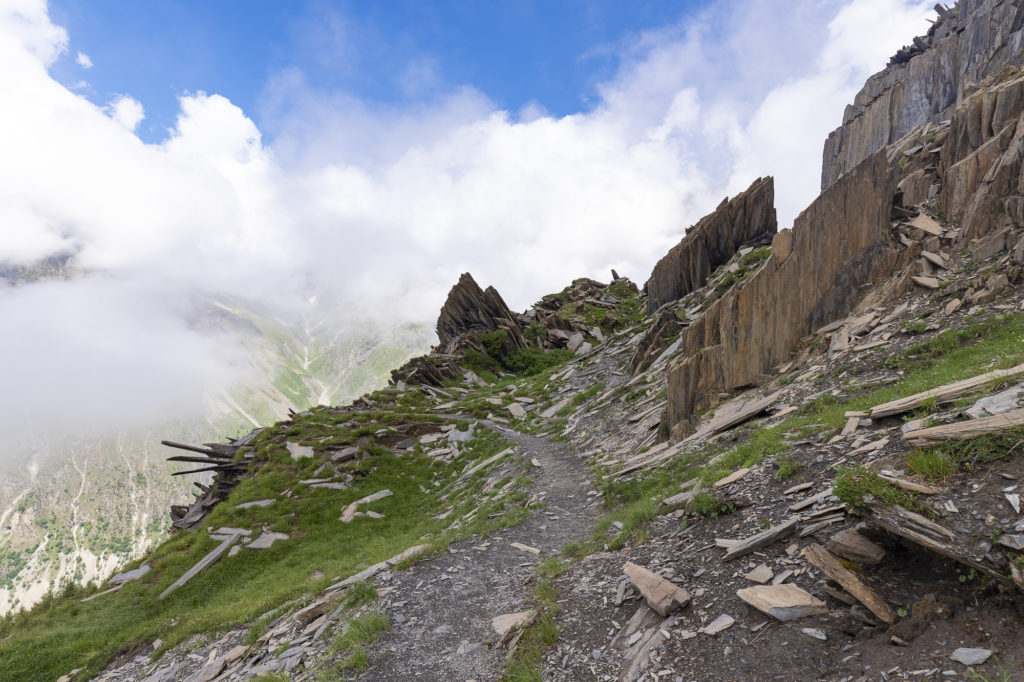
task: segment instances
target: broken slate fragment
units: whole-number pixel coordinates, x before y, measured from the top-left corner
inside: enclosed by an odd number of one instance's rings
[[[997,540],[999,544],[1014,550],[1024,550],[1024,534],[1000,534]]]
[[[117,585],[136,580],[144,576],[149,572],[151,568],[149,564],[145,564],[133,570],[118,573],[108,580],[107,584],[113,585]]]
[[[250,549],[269,549],[275,541],[289,539],[288,535],[284,533],[280,533],[269,531],[265,531],[261,536],[247,546]]]
[[[305,458],[313,457],[314,453],[313,448],[309,446],[304,446],[294,442],[286,442],[286,446],[293,460],[297,460]]]
[[[735,623],[735,619],[729,615],[723,614],[717,618],[704,628],[704,633],[710,635],[715,635],[730,627]]]
[[[743,576],[747,579],[755,583],[764,584],[770,582],[774,577],[774,573],[772,569],[765,564],[761,564]]]
[[[760,611],[781,621],[786,622],[809,616],[827,614],[828,610],[824,602],[816,598],[798,586],[787,583],[772,585],[764,585],[741,589],[736,593],[742,600]]]
[[[530,624],[535,618],[537,613],[536,610],[528,610],[519,612],[504,614],[498,616],[492,619],[492,627],[499,638],[499,640],[504,639],[511,630],[524,627]]]
[[[647,569],[627,561],[623,567],[623,571],[643,596],[650,608],[663,617],[667,617],[671,613],[681,608],[690,601],[691,597],[687,591],[677,586]]]
[[[245,509],[255,507],[264,508],[269,506],[274,503],[275,499],[264,499],[243,503],[236,505],[236,509]]]
[[[507,406],[507,408],[512,417],[516,419],[524,419],[527,414],[525,410],[521,404],[517,402],[514,402]]]
[[[717,481],[713,484],[713,488],[718,489],[734,483],[744,477],[750,470],[750,468],[742,468],[726,476]]]
[[[991,656],[992,652],[988,649],[976,648],[965,648],[961,647],[953,651],[949,658],[965,665],[970,666],[983,664]]]
[[[827,641],[827,636],[823,630],[815,628],[802,628],[801,632],[806,635],[823,641]]]

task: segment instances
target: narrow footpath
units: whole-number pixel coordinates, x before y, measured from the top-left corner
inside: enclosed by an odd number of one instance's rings
[[[566,543],[587,538],[597,513],[597,496],[587,494],[591,489],[591,474],[584,460],[571,453],[566,445],[518,433],[490,424],[518,446],[519,455],[536,464],[530,468],[531,491],[544,506],[531,512],[523,523],[497,532],[484,539],[477,537],[453,544],[444,556],[418,563],[408,570],[396,572],[383,588],[389,588],[381,602],[392,626],[370,650],[371,667],[358,678],[379,681],[419,680],[444,682],[475,680],[479,682],[498,679],[504,666],[506,650],[489,648],[485,643],[495,638],[492,618],[532,608],[532,584],[535,564],[558,553]],[[515,548],[513,542],[540,550],[539,554]]]

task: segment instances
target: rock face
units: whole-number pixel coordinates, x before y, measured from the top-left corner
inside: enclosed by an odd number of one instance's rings
[[[748,189],[730,200],[724,200],[715,211],[702,219],[688,231],[681,241],[656,264],[645,287],[648,297],[648,312],[653,313],[665,303],[676,300],[704,285],[714,270],[726,262],[744,245],[769,243],[778,228],[774,206],[774,185],[772,176],[755,180]]]
[[[942,187],[938,201],[946,216],[959,225],[962,238],[977,238],[1003,227],[1024,225],[1024,177],[1020,176],[1024,154],[1024,75],[1017,69],[1008,69],[984,81],[978,91],[968,96],[952,116],[950,130],[941,148],[939,166]]]
[[[861,296],[863,286],[886,278],[900,263],[889,221],[897,177],[883,149],[825,190],[795,221],[791,238],[784,239],[785,253],[773,253],[764,267],[711,306],[682,333],[682,355],[670,366],[668,385],[668,421],[675,438],[692,431],[692,418],[718,401],[722,392],[754,383],[759,375],[786,359],[802,336],[849,311]]]
[[[900,51],[884,70],[872,76],[845,111],[842,125],[830,134],[824,145],[821,187],[826,188],[877,150],[899,140],[916,126],[948,119],[953,108],[973,92],[976,84],[1010,66],[1024,66],[1024,0],[962,0],[949,10],[940,9],[939,17],[924,37],[915,38],[913,45]]]
[[[436,329],[440,343],[437,349],[442,353],[451,353],[465,343],[467,337],[473,333],[484,333],[499,330],[506,332],[506,343],[512,351],[527,347],[520,325],[499,294],[492,286],[483,291],[469,273],[463,273],[458,282],[451,290],[438,318]]]

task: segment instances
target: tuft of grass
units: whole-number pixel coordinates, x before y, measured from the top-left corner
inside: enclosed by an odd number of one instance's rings
[[[344,653],[348,655],[365,645],[376,641],[380,633],[386,630],[389,625],[388,618],[383,611],[373,610],[349,621],[344,627],[342,632],[334,640],[329,649],[330,654]]]
[[[932,510],[921,502],[917,494],[903,489],[881,478],[874,472],[863,467],[843,468],[839,469],[833,493],[852,509],[862,510],[866,508],[864,497],[869,494],[877,498],[887,505],[896,505],[917,513],[933,514]]]
[[[979,467],[1000,460],[1008,460],[1024,451],[1024,430],[1020,428],[997,434],[987,434],[971,439],[960,441],[951,441],[927,448],[914,450],[907,457],[907,464],[913,471],[933,480],[945,480],[961,470],[974,471]]]
[[[776,456],[775,461],[776,469],[773,475],[776,481],[784,481],[796,474],[802,467],[802,463],[789,452],[783,452]]]
[[[908,467],[913,471],[928,480],[935,481],[944,481],[953,475],[957,469],[956,463],[951,460],[945,452],[938,450],[930,450],[916,449],[907,455],[906,462]]]

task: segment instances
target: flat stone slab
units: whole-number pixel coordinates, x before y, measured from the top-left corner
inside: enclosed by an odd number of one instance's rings
[[[824,602],[816,598],[798,586],[787,583],[773,585],[761,585],[738,590],[737,594],[742,600],[760,611],[781,621],[786,622],[813,615],[822,615],[827,614],[828,610]]]
[[[704,628],[704,633],[710,635],[715,635],[730,627],[735,623],[735,619],[729,615],[723,614],[717,618]]]
[[[267,549],[271,547],[276,540],[285,540],[289,539],[289,535],[270,531],[265,531],[261,536],[247,546],[249,549]]]
[[[291,442],[287,442],[286,445],[289,452],[293,460],[296,460],[313,457],[314,453],[313,448],[309,446],[303,446],[297,443]]]
[[[527,610],[519,612],[500,615],[492,619],[492,627],[500,639],[505,637],[512,628],[524,627],[532,623],[537,614],[536,610]]]
[[[119,573],[110,578],[106,584],[117,585],[136,580],[146,575],[151,569],[150,564],[144,564],[141,566],[132,570]]]
[[[748,474],[751,468],[742,468],[720,479],[713,484],[713,488],[718,489],[731,484],[741,479]]]
[[[644,597],[649,607],[661,616],[665,617],[689,603],[691,597],[688,592],[649,570],[630,562],[626,562],[622,570]]]
[[[243,503],[236,505],[236,509],[243,509],[250,508],[254,507],[265,508],[269,506],[276,501],[273,499],[263,499],[254,501]]]
[[[991,650],[979,648],[958,648],[951,653],[950,657],[951,659],[968,666],[979,665],[987,661],[992,654]]]
[[[774,572],[770,567],[765,564],[761,564],[743,576],[747,579],[756,583],[763,584],[771,582],[774,577]]]

